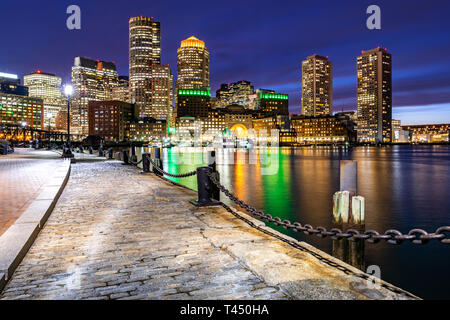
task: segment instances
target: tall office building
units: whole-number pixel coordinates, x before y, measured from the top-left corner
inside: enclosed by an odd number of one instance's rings
[[[129,19],[129,78],[130,98],[132,103],[136,103],[139,109],[139,115],[144,117],[151,115],[146,113],[151,109],[152,98],[151,86],[152,66],[161,64],[161,47],[160,24],[159,22],[154,21],[153,17],[146,17],[140,16]]]
[[[40,69],[35,72],[24,76],[24,85],[28,87],[29,95],[30,97],[41,98],[44,104],[44,112],[43,119],[45,128],[48,128],[48,126],[55,127],[56,123],[56,117],[59,111],[66,106],[66,99],[63,95],[61,85],[62,79],[53,74],[42,72]]]
[[[287,94],[277,93],[272,90],[261,89],[257,89],[256,93],[257,95],[255,106],[255,110],[259,118],[263,118],[268,116],[281,115],[289,115],[289,98]]]
[[[178,89],[204,89],[209,88],[209,52],[206,48],[204,42],[192,36],[182,41],[180,47],[177,52],[177,75],[176,88],[178,93]]]
[[[332,115],[332,95],[333,91],[332,86],[332,63],[325,57],[314,54],[302,62],[302,115],[309,116]]]
[[[173,77],[169,65],[155,65],[151,67],[150,88],[150,93],[151,103],[149,107],[144,108],[143,112],[146,117],[151,117],[160,120],[166,120],[170,119],[173,111]]]
[[[201,90],[197,89],[178,89],[177,94],[177,118],[186,117],[193,117],[197,119],[207,117],[209,112],[211,108],[210,101],[210,89]]]
[[[88,105],[89,101],[104,100],[110,100],[112,89],[118,85],[118,76],[114,62],[107,62],[79,57],[76,57],[72,69],[72,84],[74,88],[74,93],[71,106],[71,133],[81,135],[88,135],[89,130],[88,121]]]
[[[392,141],[392,60],[391,54],[379,47],[368,51],[362,51],[362,55],[357,58],[357,110],[358,142],[375,143],[384,143]]]

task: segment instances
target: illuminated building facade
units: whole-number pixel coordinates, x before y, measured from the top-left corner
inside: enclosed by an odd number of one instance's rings
[[[44,110],[43,100],[38,98],[33,98],[25,96],[19,95],[0,93],[0,124],[3,126],[19,126],[41,130],[44,130],[43,115]]]
[[[363,51],[361,56],[357,57],[357,99],[358,141],[362,143],[388,143],[392,142],[392,63],[392,59],[391,54],[384,49],[379,47],[368,51]]]
[[[177,117],[191,116],[197,118],[204,118],[208,117],[208,113],[211,109],[210,100],[210,90],[178,89],[177,94],[178,97],[177,102]]]
[[[410,125],[400,127],[405,131],[409,131],[410,142],[419,143],[450,143],[450,124],[429,124],[427,125]]]
[[[256,115],[252,110],[248,110],[244,107],[239,105],[234,104],[222,109],[217,109],[225,115],[224,120],[225,118],[225,124],[227,129],[233,130],[233,127],[239,127],[245,130],[245,131],[253,127],[253,120]]]
[[[332,83],[332,64],[327,57],[320,56],[315,54],[315,55],[307,57],[302,63],[302,114],[308,116],[332,115],[333,84]]]
[[[28,87],[20,85],[20,80],[16,74],[12,74],[0,72],[0,93],[11,94],[17,95],[28,96]]]
[[[81,135],[88,135],[89,130],[88,113],[88,103],[91,101],[102,101],[111,99],[111,95],[112,89],[118,85],[118,76],[114,62],[107,62],[79,57],[76,57],[72,69],[72,84],[74,88],[74,94],[71,100],[71,133]]]
[[[106,141],[114,141],[116,142],[130,139],[130,124],[132,120],[134,120],[137,115],[135,105],[120,101],[89,101],[89,135],[101,136]]]
[[[139,116],[143,117],[152,116],[152,85],[151,80],[153,72],[152,66],[161,64],[161,38],[160,23],[155,21],[152,17],[138,16],[140,17],[134,17],[129,20],[129,78],[130,98],[132,103],[136,103],[139,110]]]
[[[250,96],[254,94],[254,86],[248,81],[243,80],[234,83],[222,84],[220,88],[216,92],[216,96],[217,100],[214,107],[225,107],[232,104],[236,104],[241,105],[248,109],[251,108],[251,100]]]
[[[256,119],[253,120],[253,127],[255,130],[256,134],[261,134],[263,130],[266,134],[270,134],[270,133],[272,129],[276,129],[285,131],[289,131],[290,129],[290,120],[288,115],[276,115],[268,117]]]
[[[129,77],[127,76],[119,76],[118,79],[118,86],[112,88],[111,99],[112,100],[122,101],[124,102],[131,103],[130,93],[129,86]]]
[[[273,115],[289,115],[289,102],[287,94],[277,93],[272,90],[268,90],[258,89],[257,92],[256,110],[257,110],[259,115],[258,117],[262,118]]]
[[[202,130],[204,135],[207,131],[211,132],[216,131],[220,131],[220,132],[226,128],[226,124],[225,115],[224,113],[217,109],[213,109],[208,112],[208,116],[202,119]]]
[[[300,115],[293,115],[291,118],[291,125],[297,136],[297,144],[341,144],[349,142],[354,142],[356,139],[354,128],[347,122],[337,116],[325,115],[315,117]]]
[[[176,129],[178,133],[180,133],[191,136],[190,135],[194,134],[194,132],[201,124],[195,117],[187,116],[183,116],[181,117],[177,117],[176,122]]]
[[[44,104],[44,114],[43,119],[45,128],[48,129],[48,126],[55,127],[56,122],[56,117],[59,111],[66,106],[67,102],[66,98],[63,95],[61,85],[62,80],[61,78],[49,73],[45,73],[38,69],[36,72],[24,76],[24,85],[28,87],[29,95],[30,97],[41,98]]]
[[[400,137],[400,133],[402,129],[401,128],[401,120],[398,120],[392,119],[391,126],[392,124],[392,130],[391,128],[392,136],[392,142],[398,142]]]
[[[192,36],[182,41],[180,47],[177,52],[177,74],[176,89],[202,89],[209,88],[209,79],[210,75],[209,66],[209,52],[206,48],[204,42]]]
[[[67,111],[65,110],[60,110],[57,114],[55,120],[55,126],[58,131],[67,132]]]
[[[143,141],[147,142],[155,140],[160,140],[167,135],[167,122],[164,120],[159,120],[151,117],[142,118],[133,120],[130,124],[130,139],[134,141]]]
[[[150,90],[150,105],[144,107],[143,114],[141,108],[141,116],[150,117],[160,120],[170,120],[173,110],[173,77],[169,65],[155,65],[151,67]]]

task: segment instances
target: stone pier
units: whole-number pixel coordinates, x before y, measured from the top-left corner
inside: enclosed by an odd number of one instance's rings
[[[234,216],[221,207],[197,208],[188,202],[197,197],[195,192],[172,184],[151,174],[140,174],[138,168],[122,165],[118,160],[107,161],[81,161],[72,165],[70,179],[51,215],[27,254],[0,295],[0,299],[410,299],[415,297],[382,288],[360,278],[360,271],[302,242],[297,242],[304,250],[300,250],[249,225],[248,221],[268,230],[263,223],[238,211]],[[325,259],[350,269],[352,273],[348,274],[322,260]],[[319,259],[310,253],[318,254],[324,259]]]

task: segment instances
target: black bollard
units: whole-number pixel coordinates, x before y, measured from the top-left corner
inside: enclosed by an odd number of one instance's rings
[[[212,169],[209,167],[198,167],[197,170],[197,179],[198,195],[198,199],[190,201],[193,204],[197,206],[209,206],[218,205],[221,203],[213,198],[213,184],[207,174],[212,172]]]
[[[108,150],[108,159],[113,159],[113,150],[114,149],[110,148]]]
[[[142,156],[143,171],[141,172],[146,173],[150,172],[150,154],[148,153],[144,153]]]
[[[208,165],[211,169],[212,170],[212,174],[217,181],[220,181],[220,175],[218,171],[217,172],[216,161],[216,154],[214,150],[208,152]],[[212,184],[212,198],[216,200],[220,201],[220,191],[218,187],[216,185]]]
[[[100,157],[104,157],[104,152],[102,147],[100,146],[98,150],[99,156]]]
[[[89,154],[93,154],[93,150],[92,146],[89,146]]]
[[[154,161],[157,167],[163,170],[163,166],[161,158],[161,150],[159,147],[155,147],[154,150]],[[163,174],[155,168],[153,168],[153,172],[157,175],[162,176]]]
[[[122,164],[127,165],[129,164],[129,157],[128,150],[124,149],[122,155],[123,153],[123,161],[124,163]]]
[[[136,147],[132,145],[131,148],[131,161],[136,162],[137,162],[136,149]]]

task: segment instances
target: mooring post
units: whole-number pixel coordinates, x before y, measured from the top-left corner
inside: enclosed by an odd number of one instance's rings
[[[89,154],[93,154],[93,150],[92,146],[89,146]]]
[[[113,159],[113,150],[114,149],[110,148],[108,150],[108,159]]]
[[[364,197],[358,196],[357,185],[357,161],[351,160],[341,160],[340,163],[340,191],[349,191],[349,208],[348,206],[349,214],[349,218],[348,223],[358,226],[365,224],[364,217],[365,204]]]
[[[124,163],[122,164],[127,165],[129,164],[129,159],[128,150],[126,149],[124,149],[122,153],[123,157],[123,161]]]
[[[142,156],[143,171],[141,172],[146,173],[150,172],[150,154],[148,153],[144,153]]]
[[[159,147],[155,147],[154,150],[154,162],[159,169],[163,170],[163,166],[161,158],[161,150]],[[156,168],[153,168],[153,172],[157,175],[163,176],[162,175],[161,171],[160,173]]]
[[[104,152],[102,146],[100,146],[98,150],[99,156],[99,157],[103,157],[104,156]]]
[[[198,200],[189,201],[193,204],[197,206],[210,206],[219,204],[219,202],[213,198],[213,190],[212,186],[213,184],[208,176],[208,173],[212,173],[212,168],[208,166],[206,167],[200,167],[196,169],[197,175]]]
[[[364,232],[364,197],[357,195],[357,161],[348,160],[340,161],[340,190],[333,195],[333,221],[334,227],[338,228],[344,231],[350,229],[355,229],[360,232]],[[332,249],[332,255],[349,264],[364,271],[364,241],[350,241],[346,238],[338,240],[333,240]]]
[[[216,159],[216,154],[215,150],[208,152],[208,166],[212,169],[211,173],[217,181],[220,181],[220,175],[218,171],[217,172]],[[220,201],[220,191],[218,187],[214,184],[211,184],[212,190],[212,198],[216,200]]]
[[[132,143],[131,146],[131,161],[136,162],[137,162],[136,149],[136,148]]]

